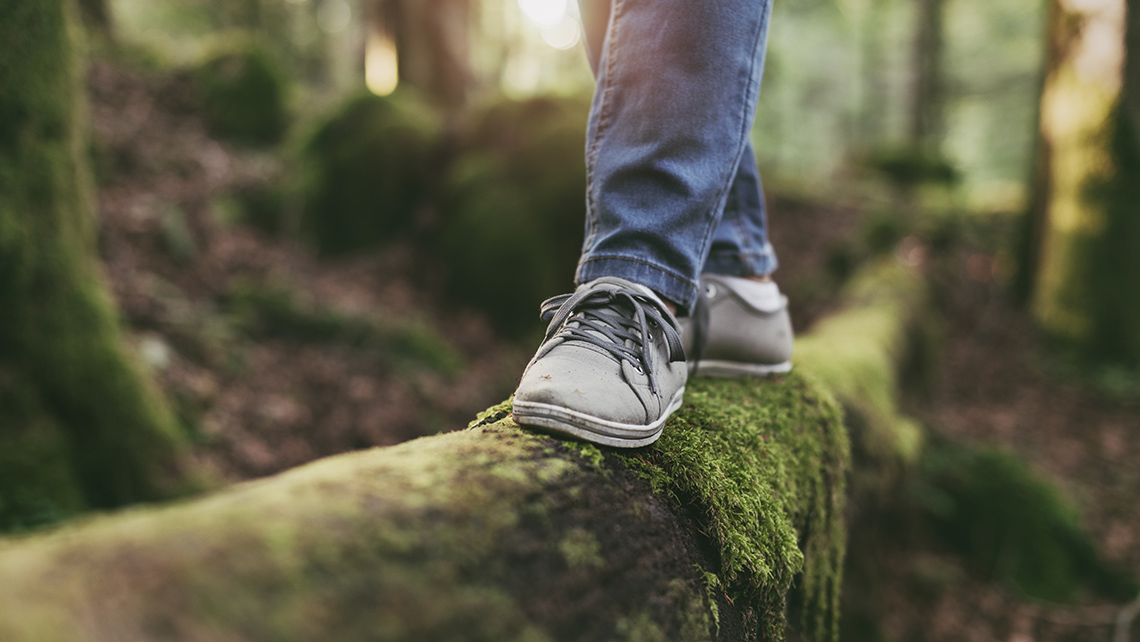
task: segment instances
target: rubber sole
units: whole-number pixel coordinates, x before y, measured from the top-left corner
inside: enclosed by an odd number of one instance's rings
[[[519,424],[535,428],[552,434],[570,436],[589,442],[619,448],[636,448],[650,445],[660,437],[665,422],[681,406],[684,390],[683,386],[675,393],[663,415],[656,421],[647,425],[627,424],[600,419],[579,411],[543,403],[519,401],[514,403],[513,416]]]
[[[704,376],[725,378],[762,377],[785,373],[792,371],[792,363],[788,361],[778,364],[763,364],[747,363],[717,360],[700,360],[696,369],[697,376]]]

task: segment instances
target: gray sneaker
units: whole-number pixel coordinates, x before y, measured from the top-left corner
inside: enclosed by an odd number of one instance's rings
[[[542,304],[542,319],[549,322],[545,339],[523,374],[514,397],[513,414],[518,423],[553,433],[569,435],[591,442],[622,448],[642,447],[657,440],[668,417],[680,407],[688,374],[677,321],[657,296],[646,287],[618,278],[604,277],[582,285],[574,293],[551,298]]]
[[[681,320],[683,343],[689,362],[691,373],[717,377],[763,376],[791,371],[792,366],[793,332],[787,309],[787,298],[781,294],[774,283],[759,283],[741,278],[707,274],[702,276],[703,291],[693,316]]]

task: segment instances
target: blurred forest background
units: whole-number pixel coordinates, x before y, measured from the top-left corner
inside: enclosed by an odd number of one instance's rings
[[[31,113],[44,130],[74,122],[83,152],[33,186],[40,156],[6,156],[0,166],[0,525],[0,531],[19,532],[52,524],[85,510],[177,495],[191,488],[271,474],[319,457],[463,427],[476,412],[508,396],[539,338],[538,302],[569,289],[582,236],[585,126],[593,86],[575,3],[567,0],[77,0],[75,27],[55,35],[60,57],[75,56],[82,91],[46,89],[0,62],[0,92],[27,86],[27,97],[0,96],[0,119]],[[768,198],[782,284],[800,330],[830,311],[848,275],[870,258],[889,254],[927,276],[936,293],[920,354],[906,376],[908,412],[940,438],[984,450],[942,449],[903,506],[879,512],[876,524],[852,524],[844,640],[1106,640],[1129,632],[1140,606],[1119,578],[1140,576],[1140,218],[1140,2],[1120,0],[804,0],[777,3],[753,139]],[[0,124],[0,149],[32,149],[22,133]],[[1042,509],[1007,513],[1027,495]],[[42,240],[58,226],[66,239]]]

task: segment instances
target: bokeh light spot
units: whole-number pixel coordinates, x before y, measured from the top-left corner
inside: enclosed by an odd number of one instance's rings
[[[396,88],[398,84],[398,60],[395,42],[389,36],[373,33],[366,42],[365,67],[366,85],[373,94],[380,96],[390,95]]]
[[[544,27],[541,32],[542,38],[547,44],[557,49],[564,50],[574,47],[580,41],[580,27],[578,21],[568,16],[564,16],[563,20],[555,26],[548,27]]]
[[[319,8],[317,18],[318,26],[327,33],[333,34],[341,32],[349,26],[352,15],[351,8],[345,0],[325,0]]]
[[[523,13],[534,23],[543,27],[554,27],[563,22],[567,12],[567,0],[518,0]]]

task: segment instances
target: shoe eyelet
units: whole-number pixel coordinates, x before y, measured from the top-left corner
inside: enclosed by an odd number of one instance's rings
[[[705,294],[707,298],[713,298],[718,294],[718,289],[716,285],[710,283],[705,285]]]

